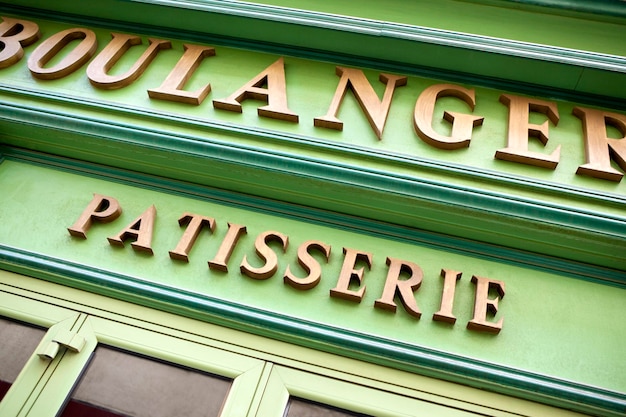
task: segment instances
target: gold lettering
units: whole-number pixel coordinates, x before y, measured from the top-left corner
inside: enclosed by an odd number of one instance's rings
[[[118,75],[108,75],[107,72],[112,68],[131,46],[140,45],[142,42],[140,37],[131,35],[112,33],[112,39],[106,46],[87,67],[87,75],[92,85],[102,89],[118,89],[129,85],[135,80],[141,76],[147,67],[156,56],[159,50],[172,48],[170,41],[149,38],[149,46],[134,64],[124,74]]]
[[[548,168],[555,169],[559,161],[561,144],[549,156],[544,154],[528,150],[528,141],[529,135],[538,138],[545,146],[548,141],[548,120],[540,125],[529,123],[529,111],[542,113],[548,116],[549,120],[556,126],[559,120],[558,110],[555,103],[537,99],[502,94],[499,101],[508,106],[509,110],[508,142],[507,147],[499,150],[495,153],[495,158],[510,161]]]
[[[49,80],[62,78],[70,74],[78,69],[86,63],[93,55],[97,48],[97,40],[95,35],[91,30],[79,28],[74,28],[59,32],[47,39],[37,47],[30,56],[28,60],[28,67],[32,75],[37,78]],[[72,41],[79,39],[83,40],[68,54],[62,60],[52,67],[48,68],[44,68],[45,65]]]
[[[620,114],[579,107],[573,108],[573,114],[582,120],[584,129],[586,156],[586,164],[579,166],[576,173],[580,175],[586,175],[598,178],[619,182],[622,178],[623,174],[612,167],[610,162],[611,158],[626,172],[626,126],[626,116]],[[611,126],[617,129],[623,137],[620,139],[612,139],[607,137],[606,125]]]
[[[156,209],[154,205],[152,205],[141,215],[131,223],[117,235],[107,238],[110,244],[116,246],[124,246],[124,240],[134,237],[135,241],[130,244],[135,251],[141,251],[146,252],[152,255],[153,251],[151,245],[154,224],[156,216]]]
[[[419,137],[427,143],[441,149],[457,149],[469,146],[471,138],[473,127],[482,125],[484,118],[480,116],[475,116],[454,112],[444,111],[444,119],[452,124],[451,136],[445,136],[435,131],[432,126],[435,105],[438,98],[450,96],[459,98],[467,103],[473,112],[475,106],[475,94],[474,90],[468,89],[462,87],[449,84],[438,84],[427,88],[421,93],[416,102],[414,113],[414,127]]]
[[[309,249],[315,249],[322,252],[324,255],[327,262],[331,252],[331,247],[324,243],[311,240],[301,244],[298,249],[298,261],[300,265],[308,274],[306,278],[298,278],[291,272],[289,264],[284,274],[284,282],[294,288],[301,290],[307,290],[313,288],[320,282],[321,276],[321,266],[314,257],[309,254]]]
[[[360,260],[366,263],[369,269],[371,269],[372,259],[372,254],[365,252],[360,252],[356,250],[344,247],[343,250],[344,256],[344,260],[340,274],[335,288],[330,290],[330,297],[340,298],[351,301],[360,302],[365,292],[366,288],[365,286],[361,287],[358,291],[350,290],[349,287],[353,278],[357,281],[358,285],[360,285],[362,281],[364,271],[364,267],[357,269],[355,269],[356,262]]]
[[[247,256],[244,257],[240,266],[240,272],[251,278],[262,280],[267,279],[274,275],[278,267],[278,259],[276,253],[269,247],[269,243],[273,241],[281,243],[282,245],[283,252],[285,252],[288,246],[288,237],[278,232],[268,231],[259,235],[255,242],[255,247],[257,255],[266,263],[259,268],[255,268],[250,265],[247,260]]]
[[[37,41],[41,35],[37,24],[29,21],[9,18],[2,16],[3,21],[0,24],[0,68],[5,68],[10,66],[17,62],[22,58],[24,53],[23,48]]]
[[[282,57],[275,62],[227,98],[219,100],[213,100],[213,104],[214,108],[222,109],[240,113],[242,113],[242,107],[240,103],[247,99],[261,100],[267,102],[267,106],[259,107],[257,110],[259,116],[289,121],[297,123],[299,119],[298,115],[292,112],[287,105],[286,83],[285,79],[284,60]],[[262,88],[265,84],[268,88]]]
[[[150,98],[179,102],[197,105],[201,104],[211,90],[211,85],[207,84],[194,92],[189,92],[182,90],[185,84],[190,78],[205,57],[215,56],[215,49],[211,47],[184,44],[185,52],[169,75],[159,87],[155,89],[149,89],[148,94]]]
[[[389,267],[387,278],[381,298],[375,301],[375,307],[383,309],[389,310],[395,313],[397,307],[394,301],[395,295],[399,296],[401,302],[408,313],[413,316],[419,319],[421,316],[421,312],[418,307],[413,293],[420,287],[423,277],[423,270],[415,263],[387,257],[386,262]],[[408,274],[410,278],[402,281],[398,278],[400,278],[401,273]]]
[[[210,232],[213,232],[215,225],[214,219],[209,217],[188,213],[184,213],[179,219],[179,226],[188,225],[178,244],[174,250],[169,251],[169,255],[171,259],[181,260],[185,262],[189,262],[188,257],[189,252],[194,244],[202,228],[208,225]]]
[[[456,318],[453,314],[453,305],[456,285],[456,281],[460,280],[462,273],[453,270],[443,269],[441,271],[441,276],[444,280],[440,309],[439,311],[433,314],[433,320],[445,322],[453,324],[456,322]]]
[[[91,226],[94,220],[100,222],[106,223],[117,219],[122,212],[122,210],[118,202],[115,198],[109,197],[94,193],[94,197],[74,224],[68,228],[69,233],[73,236],[85,239],[87,238],[86,233]]]
[[[383,83],[387,85],[382,100],[379,99],[375,91],[361,70],[345,68],[336,66],[336,74],[341,77],[328,111],[326,115],[314,119],[314,126],[328,128],[343,131],[343,122],[337,118],[338,111],[348,88],[352,90],[358,101],[378,139],[381,140],[393,95],[396,87],[404,86],[407,82],[407,77],[380,73],[379,80]]]
[[[471,282],[476,285],[474,311],[474,315],[472,320],[467,323],[467,328],[471,330],[482,331],[494,333],[499,333],[502,328],[503,321],[502,317],[497,323],[487,321],[486,317],[488,312],[495,315],[498,309],[498,300],[504,297],[505,293],[505,286],[504,282],[481,277],[473,276]],[[490,288],[494,288],[498,293],[498,297],[491,299],[488,298]]]
[[[228,268],[227,264],[238,241],[241,236],[246,234],[247,230],[245,226],[241,225],[228,223],[229,228],[214,259],[208,262],[209,269],[228,272]]]

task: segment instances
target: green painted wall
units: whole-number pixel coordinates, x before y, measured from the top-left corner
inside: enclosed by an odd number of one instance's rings
[[[570,113],[576,104],[625,113],[623,22],[618,14],[561,13],[534,7],[502,7],[506,2],[360,2],[358,7],[346,2],[273,2],[158,1],[42,2],[34,0],[1,6],[11,15],[38,22],[43,39],[69,27],[88,27],[96,32],[101,51],[115,31],[172,40],[172,50],[161,51],[140,79],[120,90],[104,91],[91,86],[83,68],[60,80],[45,81],[32,78],[25,62],[39,43],[27,47],[24,59],[0,72],[0,263],[2,268],[267,336],[396,368],[596,414],[621,412],[625,403],[626,375],[621,354],[626,327],[618,318],[625,305],[626,184],[575,175],[585,156],[581,122]],[[423,142],[414,131],[412,119],[416,99],[427,86],[446,82],[476,89],[476,114],[486,117],[483,126],[475,128],[470,147],[454,151],[436,149]],[[505,91],[557,102],[560,118],[545,148],[532,139],[530,149],[547,154],[561,144],[561,161],[555,171],[494,159],[495,151],[506,146],[508,109],[497,100]],[[382,141],[376,138],[353,95],[348,93],[338,116],[346,123],[342,132],[313,127],[313,118],[325,115],[339,79],[335,74],[336,65],[362,68],[380,97],[385,87],[377,81],[380,71],[408,75],[408,85],[396,90]],[[258,101],[244,101],[242,114],[214,109],[210,100],[226,97],[279,58],[284,56],[289,107],[301,117],[298,125],[257,116]],[[215,46],[217,56],[205,59],[185,88],[191,91],[210,81],[213,91],[200,107],[149,99],[147,89],[159,86],[183,53],[183,42]],[[401,309],[395,314],[373,308],[385,281],[387,255],[418,263],[424,271],[424,281],[416,297],[424,315],[419,321]],[[504,317],[504,330],[496,336],[465,330],[473,304],[472,274],[505,281],[507,292],[496,318]],[[282,273],[288,264],[300,272],[295,255],[299,243],[316,238],[334,247],[320,286],[302,293],[282,284]],[[253,238],[270,228],[289,235],[290,247],[280,258],[279,273],[266,281],[254,281],[238,273],[242,256],[254,257]],[[365,273],[366,296],[360,304],[329,298],[343,261],[342,246],[373,252],[373,268]],[[119,231],[152,204],[158,209],[153,257],[110,246],[105,238]],[[66,229],[75,221],[95,192],[117,197],[124,208],[123,217],[110,225],[95,225],[86,242],[71,238]],[[215,236],[206,235],[195,245],[189,265],[171,260],[167,255],[182,234],[176,220],[187,210],[217,219]],[[247,225],[249,233],[235,250],[228,275],[211,271],[206,264],[216,251],[228,221]],[[442,267],[463,271],[455,299],[456,326],[431,321],[432,314],[439,309]],[[445,135],[451,127],[438,119],[445,109],[468,113],[466,104],[446,97],[437,104],[435,128]],[[119,73],[135,61],[146,45],[132,48],[110,72]],[[545,118],[533,114],[531,121],[540,124]],[[620,138],[620,132],[609,128],[610,137]]]

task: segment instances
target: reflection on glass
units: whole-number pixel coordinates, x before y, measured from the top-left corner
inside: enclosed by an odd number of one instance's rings
[[[45,334],[45,330],[36,328],[9,320],[0,317],[0,400],[1,400],[17,377],[19,373],[35,350]]]
[[[284,417],[370,417],[367,415],[353,412],[301,399],[292,397],[289,401]]]
[[[98,346],[92,360],[71,396],[63,412],[60,417],[117,417],[121,416],[144,417],[170,417],[174,416],[203,417],[219,416],[223,404],[231,385],[231,381],[209,374],[102,346]]]

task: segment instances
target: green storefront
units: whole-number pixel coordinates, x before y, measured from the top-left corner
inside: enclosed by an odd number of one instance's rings
[[[376,416],[626,416],[626,180],[626,7],[622,1],[543,1],[469,0],[361,2],[171,0],[101,0],[92,2],[19,0],[0,3],[0,393],[0,416]]]

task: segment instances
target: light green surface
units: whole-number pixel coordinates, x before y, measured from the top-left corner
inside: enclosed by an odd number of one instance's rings
[[[5,160],[0,167],[1,219],[0,238],[5,245],[138,278],[143,280],[308,320],[472,358],[617,391],[626,390],[626,370],[621,359],[621,343],[626,335],[626,327],[622,321],[606,319],[621,316],[626,298],[623,289],[581,281],[528,269],[435,250],[425,245],[413,245],[295,221],[291,219],[148,190]],[[396,314],[374,309],[373,302],[380,296],[386,275],[385,256],[390,256],[419,263],[424,272],[424,282],[416,297],[424,315],[418,322],[400,308]],[[471,274],[505,281],[507,292],[496,318],[504,317],[503,331],[496,336],[466,330],[465,325],[472,315],[474,286],[470,282]],[[322,282],[315,288],[303,293],[283,284],[280,274],[288,264],[300,273],[295,254],[298,245],[308,239],[319,239],[331,245],[333,250],[329,264],[324,266]],[[290,245],[286,254],[280,256],[279,274],[265,281],[255,281],[241,275],[237,267],[244,255],[255,260],[253,242],[256,235],[267,230],[276,230],[289,235]],[[329,298],[329,289],[334,287],[342,261],[342,246],[372,252],[373,268],[365,273],[366,295],[360,304]],[[79,216],[95,192],[116,197],[125,211],[119,220],[107,225],[94,225],[86,241],[73,239],[66,230]],[[154,257],[135,253],[128,245],[123,249],[111,247],[105,238],[120,231],[153,203],[158,210],[153,243]],[[212,216],[218,221],[215,235],[199,239],[191,253],[189,264],[172,261],[166,253],[175,247],[182,233],[176,220],[185,211]],[[463,271],[463,278],[458,284],[454,310],[459,322],[453,327],[431,321],[432,314],[438,310],[442,284],[439,274],[441,267]],[[245,224],[249,230],[232,255],[229,274],[211,272],[206,264],[214,255],[226,229],[226,222]]]

